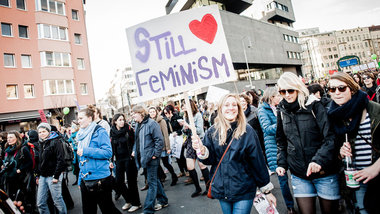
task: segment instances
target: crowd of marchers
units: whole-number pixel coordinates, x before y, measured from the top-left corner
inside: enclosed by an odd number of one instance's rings
[[[377,200],[380,190],[380,103],[380,79],[377,71],[367,71],[362,73],[348,74],[344,72],[336,72],[328,78],[305,84],[303,79],[290,72],[283,73],[274,87],[223,96],[217,104],[201,100],[190,100],[190,109],[186,109],[185,102],[168,101],[165,105],[151,106],[135,105],[129,114],[117,113],[108,121],[102,118],[100,109],[92,106],[79,110],[76,119],[63,127],[41,122],[36,130],[0,132],[1,152],[0,186],[23,213],[66,213],[75,206],[67,185],[77,185],[81,193],[81,204],[83,213],[95,214],[99,208],[102,213],[140,212],[153,213],[170,205],[170,198],[166,197],[164,184],[168,173],[170,177],[170,185],[180,189],[179,177],[186,177],[185,184],[194,185],[194,192],[189,193],[189,197],[207,197],[217,199],[224,214],[241,213],[250,213],[257,194],[263,194],[273,209],[279,200],[284,200],[288,213],[316,214],[317,201],[322,213],[378,213]],[[281,192],[280,198],[272,194],[273,186],[270,176],[277,176]],[[173,158],[173,140],[180,138],[182,142],[179,155]],[[121,197],[126,201],[122,207],[116,207],[114,201]],[[138,175],[145,177],[145,186],[138,187]],[[74,173],[76,182],[68,184],[68,173]],[[144,203],[140,200],[139,191],[147,191]],[[189,118],[193,118],[195,128],[191,127]],[[201,188],[200,181],[205,183],[206,189]]]

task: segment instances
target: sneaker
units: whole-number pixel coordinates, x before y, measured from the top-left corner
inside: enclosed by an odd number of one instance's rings
[[[129,208],[131,209],[128,209],[128,211],[129,213],[134,212],[143,207],[141,206],[143,205],[138,205],[140,206],[133,206]]]
[[[132,207],[132,204],[130,203],[125,203],[123,207],[122,206],[122,210],[127,210]]]
[[[154,210],[157,211],[161,210],[161,209],[169,206],[169,204],[161,204],[159,203],[155,205]]]

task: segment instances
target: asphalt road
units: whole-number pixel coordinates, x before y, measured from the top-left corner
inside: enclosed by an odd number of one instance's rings
[[[170,174],[167,174],[167,178],[164,184],[164,189],[169,201],[169,206],[157,212],[157,213],[168,214],[203,214],[208,213],[213,214],[222,213],[218,200],[209,199],[205,196],[199,196],[195,198],[189,197],[194,190],[194,185],[185,185],[184,182],[188,177],[183,177],[179,178],[179,181],[176,186],[170,186],[171,181]],[[72,173],[69,173],[69,188],[75,204],[75,208],[67,212],[71,214],[77,214],[82,213],[81,200],[80,192],[77,186],[70,185],[74,182],[74,177]],[[282,197],[277,177],[275,174],[271,176],[271,180],[275,187],[273,192],[277,199],[277,208],[280,214],[287,213],[286,207]],[[120,211],[125,202],[122,196],[115,203],[116,206]],[[139,174],[138,183],[140,189],[144,185],[144,177]],[[143,204],[147,193],[147,191],[140,191],[140,199]],[[205,185],[203,181],[200,181],[201,187],[205,191]],[[179,172],[176,162],[173,166],[176,172]],[[144,209],[141,209],[133,213],[142,213]],[[251,213],[257,213],[253,207]],[[197,169],[199,178],[201,174]],[[128,213],[127,211],[123,211],[123,213]],[[101,213],[99,209],[97,213]]]

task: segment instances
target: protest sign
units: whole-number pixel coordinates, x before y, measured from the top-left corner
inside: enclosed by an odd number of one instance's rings
[[[206,98],[205,100],[209,102],[213,102],[214,104],[218,104],[221,98],[227,94],[228,94],[231,92],[228,90],[213,86],[209,86],[207,93]]]
[[[218,7],[214,5],[189,10],[155,19],[126,29],[128,42],[134,75],[136,81],[138,97],[132,100],[133,103],[137,103],[166,96],[225,82],[236,80],[237,76],[233,67],[224,32],[220,16]]]
[[[172,154],[172,156],[177,158],[180,159],[181,153],[183,142],[184,141],[183,136],[174,136],[174,134],[170,134],[169,137],[170,143],[170,147]]]

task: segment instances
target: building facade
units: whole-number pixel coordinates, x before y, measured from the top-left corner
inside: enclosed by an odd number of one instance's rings
[[[302,48],[303,72],[305,76],[317,78],[323,78],[335,71],[340,70],[337,63],[340,58],[348,56],[356,56],[361,60],[359,65],[342,68],[343,71],[358,71],[370,68],[374,68],[377,64],[371,58],[372,54],[380,55],[380,50],[379,46],[380,40],[380,26],[374,26],[370,27],[361,27],[350,29],[333,31],[320,33],[318,29],[315,28],[311,29],[299,30],[301,44]]]
[[[21,126],[27,129],[35,127],[40,117],[39,110],[42,110],[49,117],[61,116],[63,120],[74,116],[76,107],[95,103],[87,40],[83,0],[38,0],[34,1],[20,0],[2,0],[0,4],[0,20],[1,24],[0,49],[0,103],[0,129],[14,129],[18,130]],[[70,115],[63,116],[61,111],[65,107],[70,107]]]
[[[166,5],[166,10],[167,14],[181,11],[197,7],[212,5],[218,5],[226,38],[230,52],[234,68],[238,74],[241,83],[237,84],[238,91],[247,90],[250,88],[263,89],[270,85],[274,85],[279,77],[283,72],[288,71],[301,75],[301,48],[298,38],[298,34],[292,27],[295,20],[294,15],[293,8],[290,0],[222,0],[169,0]],[[236,87],[231,88],[231,84],[223,84],[218,86],[234,92]],[[207,90],[202,90],[203,93]]]

